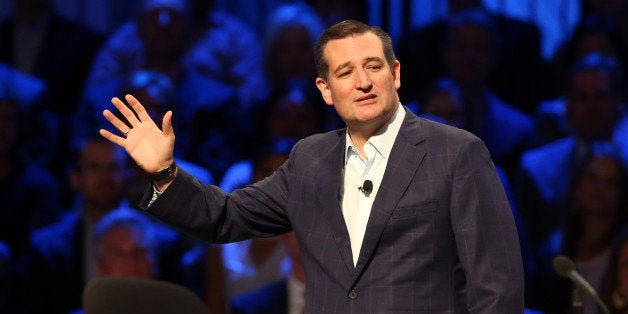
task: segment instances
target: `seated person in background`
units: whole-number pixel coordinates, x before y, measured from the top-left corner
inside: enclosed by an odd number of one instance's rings
[[[417,105],[416,112],[425,118],[464,129],[467,124],[462,96],[462,89],[452,79],[444,77],[437,80],[423,98]]]
[[[528,306],[538,309],[547,313],[569,313],[573,302],[574,287],[569,279],[557,275],[553,268],[552,259],[558,255],[565,255],[573,260],[577,271],[597,291],[601,290],[602,282],[611,259],[612,243],[627,220],[628,210],[628,174],[622,160],[612,146],[608,145],[595,150],[578,165],[570,185],[560,226],[544,241],[536,252],[535,263],[530,265],[526,274],[527,296]],[[579,295],[583,303],[585,313],[597,313],[597,303],[591,298],[580,290]]]
[[[569,135],[539,147],[524,152],[520,160],[519,174],[515,182],[515,195],[523,222],[532,244],[537,246],[562,223],[562,219],[565,215],[564,207],[567,197],[568,187],[577,166],[597,145],[614,145],[623,160],[628,162],[628,120],[625,114],[624,92],[622,75],[613,59],[594,53],[584,57],[577,62],[572,71],[566,102],[566,117],[570,131]]]
[[[173,232],[150,221],[147,216],[123,204],[122,206],[109,212],[96,224],[90,239],[94,248],[93,252],[96,268],[96,277],[105,277],[109,276],[143,278],[159,278],[159,266],[158,262],[164,241],[170,239]],[[81,311],[76,311],[72,313],[81,313]]]
[[[92,240],[96,249],[96,256],[97,276],[116,276],[146,278],[156,277],[158,270],[156,261],[158,249],[158,244],[155,226],[141,213],[123,206],[108,213],[95,227]]]
[[[600,298],[608,307],[612,314],[628,314],[628,226],[625,225],[615,240],[612,248],[611,259],[607,272],[602,284],[602,288],[600,292]]]
[[[620,72],[628,74],[628,53],[616,25],[613,21],[596,15],[584,16],[571,37],[556,54],[552,63],[552,74],[554,85],[550,95],[551,99],[545,99],[539,103],[535,113],[541,138],[541,143],[546,143],[569,135],[571,131],[566,116],[566,103],[569,96],[571,79],[577,74],[573,72],[575,64],[584,57],[590,54],[595,53],[608,58],[614,59]]]
[[[289,151],[293,144],[298,140],[324,130],[326,122],[325,112],[326,106],[322,102],[316,90],[311,86],[311,82],[304,79],[293,79],[276,86],[267,99],[256,108],[255,129],[258,131],[254,140],[255,146],[261,149],[257,151],[251,151],[252,155],[257,155],[261,152],[267,152],[273,150]],[[253,182],[253,163],[249,158],[235,163],[226,171],[220,183],[221,188],[227,191],[232,191]]]
[[[109,100],[119,93],[123,83],[137,71],[156,72],[167,78],[171,83],[173,97],[168,104],[177,113],[173,121],[181,132],[178,151],[179,157],[201,164],[218,177],[230,164],[243,157],[245,145],[241,139],[246,137],[251,117],[250,110],[264,95],[265,85],[261,63],[261,48],[252,30],[233,17],[213,11],[202,18],[204,22],[192,23],[190,9],[188,1],[184,0],[159,1],[155,0],[141,0],[138,18],[122,26],[109,37],[96,56],[84,92],[79,114],[79,120],[89,121],[102,118],[100,114]],[[234,124],[227,121],[239,121]]]
[[[228,301],[235,296],[260,287],[283,277],[286,273],[286,260],[288,256],[286,248],[278,236],[272,238],[256,239],[224,244],[222,252],[224,266],[226,273],[226,297]],[[295,142],[289,142],[279,141],[262,152],[252,160],[252,176],[249,183],[260,181],[271,174],[287,160],[290,150]]]
[[[306,3],[296,2],[278,6],[265,22],[264,41],[264,51],[263,55],[265,75],[268,84],[272,88],[282,84],[291,79],[304,79],[310,82],[316,78],[316,70],[314,60],[314,46],[317,39],[325,28],[325,24],[315,9]]]
[[[89,239],[91,232],[100,219],[112,210],[118,207],[123,198],[123,192],[129,173],[129,161],[123,150],[111,143],[98,138],[91,138],[78,143],[71,162],[71,169],[68,174],[69,183],[75,192],[73,206],[64,212],[57,221],[35,230],[30,236],[29,269],[32,292],[30,305],[33,313],[65,313],[80,306],[81,300],[81,292],[85,283],[96,275],[96,264],[91,251],[95,249]]]
[[[28,120],[29,109],[21,103],[12,86],[4,85],[0,82],[0,205],[0,237],[10,248],[16,259],[21,259],[23,254],[28,251],[28,237],[33,230],[49,224],[55,221],[61,212],[61,192],[60,185],[56,177],[39,163],[35,162],[36,158],[32,157],[32,150],[34,144],[29,133],[30,127],[35,121]]]
[[[495,34],[494,41],[499,47],[499,53],[494,57],[493,68],[487,82],[491,90],[508,103],[525,112],[529,113],[533,112],[535,105],[542,97],[541,91],[545,83],[546,74],[544,70],[545,64],[541,54],[541,34],[534,22],[517,19],[497,13],[488,11],[481,0],[444,0],[437,3],[444,3],[447,10],[446,15],[429,24],[405,31],[398,42],[399,59],[403,61],[404,83],[400,90],[402,99],[406,102],[417,99],[437,78],[447,74],[446,65],[442,58],[445,48],[448,24],[452,18],[466,10],[483,10],[494,23]]]
[[[231,308],[233,314],[255,314],[270,313],[277,314],[302,313],[305,300],[305,275],[299,251],[298,244],[293,232],[290,232],[280,236],[280,241],[287,247],[290,264],[290,269],[288,274],[281,280],[267,284],[259,288],[235,297],[232,299]]]
[[[464,129],[474,134],[485,142],[495,164],[501,167],[511,179],[516,170],[521,152],[532,147],[536,140],[536,132],[534,122],[531,116],[519,109],[506,102],[494,92],[489,83],[489,78],[494,71],[500,52],[497,24],[486,11],[479,9],[464,10],[451,16],[448,21],[445,35],[443,58],[447,76],[460,86],[466,122]]]

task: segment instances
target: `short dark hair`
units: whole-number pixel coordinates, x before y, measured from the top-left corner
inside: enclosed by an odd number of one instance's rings
[[[379,27],[375,26],[370,26],[364,23],[354,20],[346,20],[333,25],[325,30],[318,40],[315,46],[315,59],[318,76],[326,80],[328,79],[329,69],[329,65],[324,55],[324,50],[328,42],[332,40],[341,39],[355,35],[360,35],[369,32],[371,32],[381,39],[383,47],[384,55],[386,60],[391,67],[397,59],[395,55],[392,40],[388,34]]]
[[[597,52],[592,52],[587,54],[576,61],[572,67],[571,72],[572,81],[576,74],[588,71],[597,71],[603,73],[608,76],[612,92],[620,96],[624,97],[624,79],[617,59],[613,57],[607,56]],[[570,93],[573,86],[573,84],[569,84]]]

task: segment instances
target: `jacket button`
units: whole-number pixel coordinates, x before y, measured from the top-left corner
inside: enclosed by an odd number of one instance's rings
[[[353,290],[351,290],[348,295],[349,299],[353,300],[357,299],[358,295],[357,291]]]

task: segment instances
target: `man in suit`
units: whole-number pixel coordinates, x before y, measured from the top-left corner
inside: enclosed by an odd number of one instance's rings
[[[131,95],[126,96],[130,109],[118,98],[111,99],[114,106],[130,121],[131,129],[108,109],[102,113],[123,136],[101,129],[101,135],[124,148],[146,172],[152,173],[153,186],[149,188],[141,205],[154,215],[205,240],[219,243],[282,234],[293,230],[297,238],[306,276],[305,313],[381,313],[404,312],[442,313],[523,313],[523,271],[516,229],[507,199],[485,145],[476,137],[465,131],[417,117],[401,105],[397,92],[400,85],[400,64],[394,55],[390,37],[379,28],[349,20],[331,26],[320,37],[315,50],[318,77],[316,83],[325,102],[334,107],[348,128],[309,137],[298,142],[291,151],[289,159],[275,173],[263,180],[228,194],[216,187],[203,185],[173,163],[174,135],[171,112],[164,114],[161,130],[149,117],[141,104]]]

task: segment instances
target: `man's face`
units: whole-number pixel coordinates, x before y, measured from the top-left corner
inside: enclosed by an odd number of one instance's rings
[[[396,60],[392,67],[386,62],[381,41],[375,34],[368,32],[367,33],[329,41],[325,47],[324,54],[329,66],[329,77],[327,81],[319,77],[316,82],[324,100],[329,105],[333,105],[340,116],[351,129],[372,125],[380,127],[390,119],[398,106],[399,100],[397,92],[400,86],[400,63]]]
[[[484,84],[492,68],[492,61],[493,55],[491,49],[491,41],[490,34],[487,30],[475,25],[461,25],[454,28],[447,43],[445,51],[445,63],[450,76],[459,83],[465,85],[471,85]]]
[[[103,238],[99,248],[101,256],[98,264],[99,274],[102,276],[116,276],[146,278],[151,278],[153,271],[153,262],[150,250],[144,243],[145,239],[143,235],[127,227],[116,227],[107,232]]]
[[[587,140],[602,140],[607,139],[611,136],[619,114],[618,110],[620,102],[620,98],[612,89],[610,80],[607,75],[599,71],[591,70],[577,74],[572,80],[572,86],[567,103],[567,113],[572,127],[579,136]]]
[[[85,201],[104,210],[115,208],[119,203],[122,197],[123,189],[127,173],[127,167],[126,158],[123,152],[115,144],[97,141],[88,143],[81,154],[79,164],[75,172],[71,173],[71,181],[74,189],[84,197]]]

